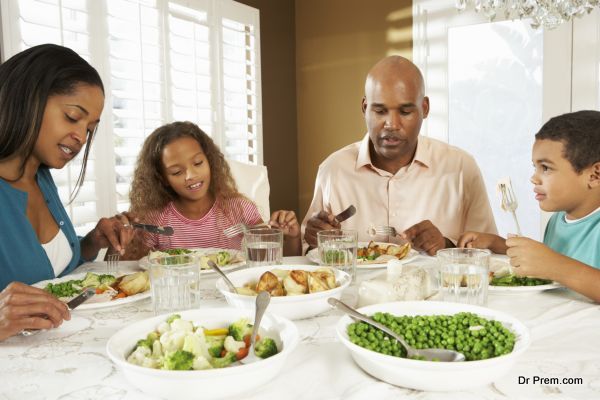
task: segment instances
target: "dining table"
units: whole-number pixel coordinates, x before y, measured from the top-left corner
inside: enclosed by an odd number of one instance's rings
[[[342,316],[340,311],[332,309],[314,317],[294,321],[300,333],[300,343],[289,356],[281,373],[271,382],[237,399],[307,399],[379,400],[403,398],[425,400],[454,399],[600,399],[600,306],[565,287],[544,291],[516,292],[489,292],[487,307],[508,313],[523,322],[531,332],[531,345],[519,358],[511,370],[490,384],[457,392],[429,392],[394,386],[370,376],[354,362],[349,352],[337,338],[335,327]],[[134,387],[107,355],[106,344],[112,335],[129,324],[154,316],[150,297],[139,301],[103,308],[73,310],[70,319],[57,328],[28,336],[16,335],[0,343],[0,400],[78,400],[91,399],[114,400],[140,400],[153,398]],[[227,307],[227,303],[215,286],[218,275],[204,272],[201,277],[201,308]],[[342,301],[352,306],[357,305],[359,284],[363,281],[381,277],[386,268],[368,269],[357,268],[356,280],[342,293]],[[104,272],[107,266],[102,261],[83,264],[75,272]],[[136,261],[120,261],[118,269],[123,273],[141,269]],[[435,258],[421,255],[411,263],[435,267]],[[283,264],[313,264],[305,257],[285,257]]]

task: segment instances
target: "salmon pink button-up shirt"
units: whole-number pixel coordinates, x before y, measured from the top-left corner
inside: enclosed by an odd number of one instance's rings
[[[473,157],[463,150],[434,139],[420,136],[413,161],[395,174],[376,168],[372,163],[369,151],[369,138],[368,133],[362,141],[351,144],[331,154],[319,167],[312,203],[302,224],[303,232],[309,217],[323,209],[336,215],[352,204],[357,208],[357,214],[342,223],[342,228],[358,230],[358,241],[397,241],[392,238],[368,236],[368,228],[376,226],[393,226],[399,233],[419,222],[428,219],[438,228],[445,237],[456,243],[461,233],[470,230],[497,234],[496,227],[481,173]]]

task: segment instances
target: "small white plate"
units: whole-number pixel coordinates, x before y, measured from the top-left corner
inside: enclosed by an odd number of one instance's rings
[[[134,295],[112,300],[105,296],[99,295],[94,296],[76,308],[79,310],[102,308],[118,306],[142,300],[150,297],[152,291],[148,290],[144,292]],[[67,275],[63,277],[38,282],[32,285],[32,286],[43,289],[49,283],[53,283],[53,284],[65,282],[71,280],[83,280],[87,273],[77,273],[75,274]]]
[[[387,261],[381,262],[374,260],[365,261],[358,259],[357,262],[357,269],[378,269],[387,267]],[[416,250],[411,248],[408,254],[404,258],[397,260],[403,263],[410,262],[416,258],[420,254]],[[319,264],[320,262],[319,257],[318,248],[314,248],[309,251],[306,256],[312,262]],[[369,242],[358,242],[358,248],[367,247]],[[376,244],[381,245],[398,245],[391,243],[376,242]]]
[[[494,286],[490,284],[488,288],[489,292],[502,293],[517,293],[536,292],[564,287],[561,284],[554,282],[548,284],[531,286]],[[495,272],[502,268],[510,265],[508,256],[495,254],[491,256],[490,263],[490,271]]]
[[[209,253],[215,253],[221,251],[225,251],[229,252],[234,259],[241,259],[241,260],[219,267],[223,271],[228,271],[245,265],[246,263],[240,250],[232,249],[210,248],[205,248],[201,249],[189,249],[191,251],[201,255]],[[139,267],[145,270],[149,269],[150,265],[148,258],[148,256],[145,256],[138,261]],[[215,273],[215,271],[209,268],[210,269],[201,269],[201,274],[206,274]]]

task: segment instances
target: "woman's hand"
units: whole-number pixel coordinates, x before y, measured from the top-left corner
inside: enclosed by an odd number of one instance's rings
[[[19,282],[11,282],[0,294],[0,340],[3,340],[20,332],[25,329],[48,329],[55,328],[61,325],[64,320],[70,320],[70,314],[67,306],[62,302],[44,290],[23,284]]]
[[[272,213],[269,223],[270,226],[281,229],[285,237],[295,238],[300,236],[300,226],[294,211],[279,210]]]
[[[129,221],[139,222],[131,213],[124,212],[109,218],[101,218],[96,226],[82,241],[82,254],[85,259],[91,259],[95,257],[101,248],[111,247],[121,254],[125,254],[125,247],[130,243],[134,236],[134,230]]]

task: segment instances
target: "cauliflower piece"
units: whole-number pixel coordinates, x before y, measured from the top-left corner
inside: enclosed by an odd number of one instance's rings
[[[144,346],[139,346],[128,356],[127,361],[133,364],[137,365],[144,366],[145,360],[151,356],[151,351],[148,347]]]
[[[160,342],[162,346],[163,352],[174,352],[181,349],[183,346],[186,334],[185,332],[172,330],[164,333],[160,338]]]
[[[203,343],[198,335],[193,334],[189,334],[185,336],[183,347],[183,350],[190,352],[196,356],[203,355],[202,346],[203,348]]]
[[[152,348],[152,356],[156,358],[164,356],[163,355],[162,346],[159,340],[155,340],[153,343]]]
[[[194,328],[192,322],[178,318],[171,322],[171,329],[175,331],[181,331],[186,333],[190,333],[194,331]]]
[[[165,321],[163,321],[157,326],[157,330],[160,335],[161,335],[171,330],[171,328],[170,324]]]
[[[227,336],[225,339],[224,343],[224,347],[227,352],[234,353],[234,354],[238,353],[241,348],[245,348],[246,346],[244,341],[237,341],[231,336]]]
[[[200,355],[199,355],[194,358],[194,359],[192,367],[194,370],[198,370],[211,369],[213,368],[209,361],[204,357]]]

